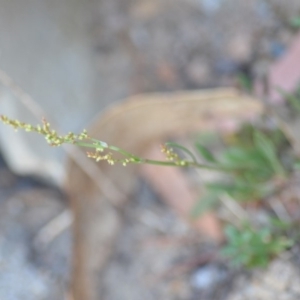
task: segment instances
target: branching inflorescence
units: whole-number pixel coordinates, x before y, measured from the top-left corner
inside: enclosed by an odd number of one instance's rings
[[[130,163],[137,164],[151,164],[169,166],[177,166],[186,167],[191,166],[199,168],[216,169],[220,169],[213,166],[198,163],[195,158],[188,149],[174,143],[169,143],[161,146],[161,151],[165,154],[166,160],[162,161],[142,158],[113,145],[109,145],[104,142],[93,138],[89,136],[86,130],[83,130],[79,135],[71,132],[65,135],[59,135],[55,129],[51,128],[50,123],[43,119],[42,124],[34,126],[30,124],[18,121],[20,120],[11,119],[4,115],[0,115],[0,120],[5,124],[11,126],[16,130],[21,129],[30,132],[34,132],[43,135],[49,145],[57,147],[66,144],[73,144],[82,147],[89,148],[92,150],[87,152],[87,156],[93,159],[97,162],[102,161],[106,161],[111,165],[119,163],[125,166]],[[192,160],[181,159],[178,154],[174,151],[172,147],[181,149],[186,152],[191,156]],[[117,153],[122,158],[118,158],[113,153]]]

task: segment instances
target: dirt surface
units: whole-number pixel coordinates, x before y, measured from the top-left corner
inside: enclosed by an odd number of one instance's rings
[[[264,75],[270,63],[284,53],[295,32],[289,25],[289,20],[300,12],[300,1],[287,1],[189,0],[150,0],[111,0],[107,1],[90,1],[88,13],[80,10],[87,22],[92,43],[91,58],[98,71],[96,81],[101,77],[105,79],[95,92],[102,94],[107,102],[133,93],[198,88],[237,84],[237,74],[243,72],[249,76],[259,77]],[[257,271],[251,275],[231,270],[221,261],[213,259],[214,247],[204,242],[201,236],[173,214],[149,189],[141,184],[141,189],[137,196],[126,209],[124,228],[116,247],[116,251],[103,274],[103,286],[99,287],[99,295],[108,300],[171,299],[193,300],[224,299],[232,300],[245,299],[299,299],[298,275],[298,265],[293,263],[293,258],[287,257],[276,260],[267,271]],[[66,201],[51,188],[33,179],[14,175],[2,163],[0,170],[0,299],[15,300],[67,299],[67,289],[70,267],[71,236],[68,228],[44,245],[35,242],[35,238],[42,228],[66,209]],[[279,272],[284,278],[277,279]]]
[[[30,300],[35,299],[64,299],[65,287],[67,283],[68,275],[70,266],[69,261],[71,247],[71,237],[69,231],[61,233],[58,238],[50,241],[44,244],[40,243],[37,237],[42,229],[65,208],[65,203],[62,202],[61,196],[54,190],[32,179],[16,178],[16,185],[8,189],[8,185],[4,189],[2,179],[1,181],[1,191],[6,190],[7,193],[1,193],[0,214],[0,298],[9,300],[26,299]],[[5,177],[13,177],[8,170],[1,169],[2,172],[6,172]]]
[[[159,299],[208,299],[221,299],[226,296],[233,273],[222,263],[215,260],[216,256],[214,245],[206,242],[196,230],[192,230],[188,224],[181,220],[162,203],[157,198],[145,183],[141,183],[140,196],[134,200],[126,207],[124,228],[116,246],[116,251],[103,276],[103,285],[99,290],[102,298],[111,300],[124,299],[139,300],[142,294],[144,299],[150,300]],[[114,288],[117,280],[118,288]]]

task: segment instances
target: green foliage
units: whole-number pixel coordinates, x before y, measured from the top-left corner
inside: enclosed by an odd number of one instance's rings
[[[294,163],[291,167],[283,164],[280,158],[281,151],[287,156],[286,148],[289,144],[280,130],[275,130],[257,129],[250,125],[242,127],[241,131],[231,138],[231,143],[217,156],[212,154],[209,149],[201,144],[197,143],[196,148],[203,159],[210,163],[229,170],[223,178],[224,179],[205,184],[205,194],[195,206],[192,213],[194,217],[202,214],[206,211],[216,208],[220,204],[220,200],[225,195],[238,202],[264,201],[270,195],[276,192],[276,182],[279,178],[286,181],[288,173],[293,169],[300,168],[300,162],[291,158]],[[227,242],[221,251],[223,255],[229,259],[236,266],[243,266],[248,268],[259,267],[265,267],[273,257],[292,246],[292,239],[287,238],[290,229],[292,224],[283,222],[277,218],[269,218],[270,223],[268,227],[260,228],[257,229],[250,225],[242,222],[238,227],[228,225],[225,230]],[[294,233],[292,237],[297,237]]]
[[[261,155],[263,155],[265,160],[268,161],[270,167],[273,169],[274,173],[280,176],[284,177],[285,173],[285,171],[278,157],[277,153],[277,149],[275,143],[264,134],[263,133],[256,130],[254,133],[254,140],[255,148],[259,151]]]
[[[222,248],[222,253],[225,257],[229,258],[232,264],[236,266],[245,266],[249,268],[260,267],[266,267],[272,258],[293,245],[293,241],[282,235],[277,234],[269,227],[256,230],[247,224],[240,228],[229,225],[225,228],[225,232],[227,240],[227,245]]]
[[[209,149],[196,142],[196,147],[200,155],[209,163],[228,170],[225,178],[221,181],[205,184],[206,193],[200,200],[195,207],[192,215],[200,214],[204,212],[204,208],[211,209],[215,207],[218,203],[217,199],[224,194],[228,195],[232,198],[238,201],[249,201],[262,199],[273,192],[272,180],[276,177],[284,177],[286,172],[281,162],[278,154],[278,150],[285,141],[280,133],[276,130],[267,134],[260,130],[256,129],[251,126],[245,126],[237,135],[232,145],[225,148],[221,155],[217,158],[213,155]],[[208,204],[209,200],[212,203]]]
[[[291,18],[289,23],[290,23],[291,26],[297,29],[300,28],[300,18],[298,15],[297,17]]]

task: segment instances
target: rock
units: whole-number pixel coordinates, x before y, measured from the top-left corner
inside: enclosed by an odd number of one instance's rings
[[[194,272],[191,277],[191,285],[195,288],[201,290],[206,290],[210,289],[221,281],[226,277],[226,275],[225,271],[221,269],[214,265],[205,265]]]

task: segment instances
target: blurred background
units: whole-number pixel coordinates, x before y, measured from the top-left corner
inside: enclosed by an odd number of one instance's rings
[[[37,123],[41,116],[46,116],[61,132],[78,131],[85,127],[104,109],[131,95],[148,92],[186,90],[240,85],[241,81],[250,83],[256,80],[262,80],[267,73],[270,65],[284,54],[296,35],[295,19],[300,15],[300,1],[296,0],[171,0],[0,0],[0,67],[1,71],[0,98],[0,112],[21,120]],[[71,235],[68,227],[52,240],[44,243],[39,242],[38,238],[45,225],[65,211],[67,205],[61,188],[66,175],[64,164],[67,156],[62,150],[49,148],[39,137],[15,132],[0,126],[0,299],[11,300],[67,299],[70,269]],[[174,262],[197,254],[203,247],[197,234],[167,209],[145,184],[141,182],[140,193],[127,210],[128,220],[153,212],[157,224],[150,230],[144,222],[138,230],[133,222],[127,222],[126,232],[119,241],[117,258],[111,263],[103,280],[106,300],[127,299],[226,299],[229,285],[225,278],[232,282],[234,276],[219,265],[203,271],[207,274],[217,273],[218,289],[212,288],[214,283],[197,280],[197,268],[178,278],[169,281],[168,277],[139,279],[145,273],[154,254],[147,252],[145,239],[140,255],[133,257],[131,246],[139,237],[158,231],[160,236],[171,237],[160,241],[160,258],[156,260],[158,273]],[[34,101],[25,101],[28,97],[12,88],[6,75],[13,79]],[[182,236],[190,236],[191,246],[185,247],[186,241],[180,240]]]

